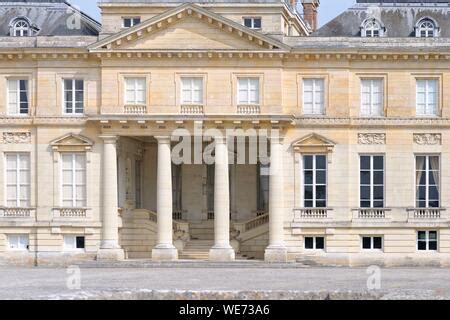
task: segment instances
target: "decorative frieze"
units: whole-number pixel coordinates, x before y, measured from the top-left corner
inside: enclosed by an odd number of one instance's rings
[[[6,144],[30,144],[31,142],[31,132],[3,132],[2,139],[3,137],[3,143]]]
[[[442,136],[441,134],[433,133],[429,133],[425,134],[413,134],[413,139],[416,144],[421,145],[441,145],[442,143]]]
[[[369,145],[381,145],[386,144],[386,134],[382,133],[362,133],[358,134],[358,144]]]

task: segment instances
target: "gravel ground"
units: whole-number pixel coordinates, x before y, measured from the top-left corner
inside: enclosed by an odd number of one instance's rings
[[[79,268],[80,282],[77,281],[76,270],[60,268],[24,268],[0,267],[0,299],[185,299],[202,299],[208,297],[216,299],[241,299],[245,298],[256,299],[360,299],[450,299],[450,270],[437,268],[400,268],[380,269],[380,281],[381,287],[377,290],[368,290],[368,276],[366,268],[236,268],[215,268],[198,266],[189,268],[92,268]]]

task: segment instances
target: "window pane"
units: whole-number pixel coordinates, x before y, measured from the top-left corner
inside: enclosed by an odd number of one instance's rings
[[[305,186],[304,197],[305,200],[309,200],[313,199],[313,187],[311,186]]]
[[[361,156],[360,159],[360,165],[361,169],[368,170],[370,170],[371,166],[370,165],[370,156]]]
[[[304,162],[303,164],[305,169],[313,169],[313,156],[311,156],[307,155],[309,156],[304,156],[303,158]]]
[[[360,189],[360,196],[362,200],[370,200],[370,187],[368,186],[361,186]]]
[[[76,237],[76,248],[79,249],[84,249],[85,247],[85,237],[82,237],[78,236],[80,237]]]
[[[437,241],[430,241],[429,244],[429,250],[431,250],[436,251],[437,249]]]
[[[369,237],[363,237],[362,241],[363,245],[363,249],[371,249],[371,238]]]
[[[437,238],[437,232],[435,231],[429,231],[429,239],[432,240],[436,240]]]
[[[426,250],[426,242],[424,241],[419,241],[418,244],[418,250]]]
[[[311,237],[305,237],[305,249],[312,249],[314,248],[313,243],[313,238]]]
[[[262,24],[261,21],[261,19],[254,19],[253,26],[255,28],[260,29]]]
[[[384,188],[382,187],[374,187],[373,190],[374,200],[383,200],[384,198]]]
[[[364,171],[360,172],[360,183],[363,185],[370,185],[371,181],[370,180],[370,175],[371,177],[370,171]]]
[[[374,156],[373,159],[373,164],[374,170],[383,170],[384,168],[384,157],[382,156]]]
[[[373,174],[374,178],[374,182],[372,182],[376,185],[383,185],[384,183],[384,172],[382,171],[375,171]]]
[[[322,237],[317,237],[316,240],[316,249],[324,249],[324,238]]]
[[[316,183],[319,184],[326,184],[326,171],[322,170],[321,171],[317,171],[316,174]]]
[[[305,171],[304,174],[304,184],[312,184],[313,182],[313,171]]]
[[[382,249],[382,237],[374,237],[373,240],[373,248],[376,249]]]
[[[324,156],[316,156],[316,169],[326,169],[326,157]]]
[[[316,199],[321,200],[322,200],[326,199],[326,186],[316,186]]]
[[[427,239],[426,238],[426,232],[424,231],[419,231],[418,234],[418,239],[423,240]]]

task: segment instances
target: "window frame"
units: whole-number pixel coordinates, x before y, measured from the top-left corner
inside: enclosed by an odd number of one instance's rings
[[[124,106],[147,106],[148,102],[147,91],[148,93],[147,82],[147,77],[145,76],[125,76],[124,79]],[[127,99],[127,93],[128,81],[130,81],[133,80],[134,82],[133,90],[134,94],[134,102],[130,103]],[[143,95],[144,99],[143,103],[138,103],[137,100],[137,96],[138,88],[137,81],[143,81],[144,83],[143,89],[144,87]]]
[[[310,235],[304,235],[303,240],[304,246],[303,244],[303,249],[307,251],[321,251],[325,252],[326,250],[326,237],[323,235],[316,236]],[[313,240],[313,248],[307,248],[306,245],[306,239],[308,238],[312,238]],[[317,238],[322,238],[323,240],[323,248],[317,248]]]
[[[439,252],[439,231],[437,230],[431,230],[427,229],[429,230],[417,230],[416,235],[416,250],[419,252],[431,252],[431,253],[435,252]],[[430,241],[430,237],[429,234],[434,231],[436,235],[436,239]],[[425,249],[419,249],[419,242],[425,242]],[[430,242],[436,242],[436,249],[430,249]],[[418,233],[425,232],[425,239],[423,240],[420,239],[419,235],[420,234]]]
[[[421,77],[416,79],[416,117],[440,117],[441,95],[440,84],[441,82],[439,78],[429,77],[430,78]],[[435,98],[436,103],[435,108],[436,108],[435,113],[426,113],[430,106],[429,101],[429,83],[433,81],[436,85]],[[425,91],[423,92],[425,96],[424,107],[424,113],[419,113],[419,82],[425,82]]]
[[[301,189],[302,195],[302,202],[303,200],[302,207],[310,209],[319,209],[328,207],[328,155],[321,153],[305,153],[301,155],[302,161],[302,191]],[[325,207],[318,207],[317,204],[317,189],[316,191],[317,186],[325,186],[325,199],[320,201],[325,201]],[[317,170],[325,171],[325,184],[316,184],[317,176]],[[325,169],[317,169],[317,157],[322,155],[325,159]],[[312,169],[305,169],[305,157],[312,156],[313,158],[313,165]],[[311,184],[306,183],[305,175],[305,171],[313,171],[313,180]],[[305,199],[305,194],[307,185],[312,187],[313,195],[312,193],[313,199]],[[314,204],[310,207],[306,205],[306,201],[312,201]]]
[[[5,205],[6,207],[19,208],[30,208],[31,204],[31,158],[30,153],[26,152],[5,152],[4,155],[4,183],[5,189],[4,193]],[[8,172],[13,169],[8,169],[8,156],[15,156],[16,165],[15,170],[16,183],[12,184],[8,183]],[[8,186],[16,186],[16,199],[14,200],[12,199],[10,200],[8,196]],[[20,157],[25,155],[28,159],[28,168],[26,169],[20,168]],[[27,199],[21,199],[21,186],[28,186]],[[21,172],[26,171],[28,176],[27,178],[28,184],[21,183],[22,179]],[[17,203],[13,206],[9,205],[9,201],[14,201]],[[27,202],[25,206],[20,205],[22,201]]]
[[[375,77],[371,78],[367,77],[360,78],[360,115],[363,117],[384,117],[386,113],[386,109],[385,105],[386,101],[385,88],[386,82],[385,78],[379,78]],[[375,95],[374,92],[374,82],[380,82],[380,108],[379,113],[374,113],[374,103],[373,103]],[[364,82],[370,82],[370,89],[368,94],[370,95],[369,100],[369,113],[364,113],[364,94],[365,96],[364,87]]]
[[[359,154],[359,192],[358,190],[359,196],[359,208],[372,209],[381,209],[386,207],[386,158],[384,154]],[[382,184],[383,190],[383,207],[374,207],[374,201],[380,201],[382,200],[374,200],[374,188],[381,185],[374,183],[374,173],[380,169],[374,169],[374,157],[383,157],[383,186]],[[361,164],[362,157],[370,157],[370,170],[365,169],[364,171],[370,171],[370,185],[364,184],[363,186],[361,179],[361,174],[363,170]],[[363,200],[362,197],[361,188],[364,186],[370,186],[370,207],[363,207],[361,202],[368,200]]]
[[[87,205],[87,194],[88,196],[87,187],[87,157],[86,153],[80,152],[60,152],[60,164],[61,162],[60,171],[60,196],[60,203],[62,208],[85,208]],[[72,194],[71,199],[64,199],[64,186],[70,185],[64,183],[64,171],[69,170],[64,167],[64,162],[63,158],[68,155],[72,155],[72,161],[70,170],[71,172],[72,182],[70,186],[72,189]],[[81,171],[76,169],[76,156],[83,156],[84,160],[83,164],[84,168],[82,171],[84,172],[84,184],[77,183],[76,179],[76,175],[77,171]],[[78,199],[77,194],[77,186],[84,186],[84,192],[83,199]],[[71,201],[73,205],[69,206],[65,206],[64,203],[66,201]],[[83,202],[83,206],[78,206],[77,203],[78,201]]]
[[[244,17],[243,18],[243,25],[246,27],[251,29],[252,30],[262,30],[262,17],[258,16],[246,16]],[[255,21],[258,20],[260,21],[260,27],[255,27]],[[250,20],[251,22],[251,26],[247,26],[246,24],[246,20]]]
[[[255,76],[247,76],[243,75],[237,77],[237,96],[236,98],[237,102],[237,106],[261,106],[261,99],[262,101],[261,92],[261,77]],[[247,80],[247,89],[246,87],[247,95],[247,101],[245,102],[241,102],[240,99],[240,92],[245,90],[241,90],[241,80]],[[257,99],[256,103],[254,103],[250,102],[250,96],[252,91],[251,88],[251,82],[252,80],[257,81],[257,87],[256,85],[257,90],[256,93]]]
[[[415,194],[414,201],[415,208],[421,208],[425,209],[436,208],[440,208],[442,204],[442,186],[441,182],[442,178],[442,162],[440,154],[414,154],[414,187]],[[430,207],[430,202],[429,194],[431,185],[429,183],[429,175],[433,170],[429,169],[430,157],[437,157],[439,161],[439,184],[435,184],[438,188],[439,195],[439,199],[437,199],[439,205],[436,207]],[[425,157],[425,190],[426,193],[425,196],[426,207],[421,207],[417,204],[422,200],[419,200],[418,195],[418,187],[422,186],[417,181],[417,172],[420,170],[417,170],[417,157]],[[430,200],[435,201],[437,200]]]
[[[180,76],[180,104],[182,105],[199,106],[203,106],[205,102],[204,92],[205,80],[203,76],[186,76],[182,75],[184,76]],[[194,82],[200,80],[200,90],[199,90],[201,101],[199,102],[194,102],[193,100],[195,90],[194,87]],[[192,101],[186,102],[184,99],[184,93],[186,90],[190,90],[191,100]],[[186,89],[185,88],[185,81],[186,81],[189,80],[189,82],[190,88]]]
[[[29,78],[8,78],[6,87],[7,91],[6,98],[7,101],[6,106],[6,111],[8,116],[26,117],[30,115],[30,101]],[[15,112],[13,113],[10,112],[10,92],[11,94],[10,83],[15,82],[16,88],[15,92],[16,98]],[[22,102],[21,97],[22,90],[20,84],[23,80],[26,86],[25,91],[27,98],[27,102]],[[27,103],[27,113],[21,113],[22,109],[21,107],[22,103]]]
[[[140,16],[124,16],[126,17],[122,17],[122,29],[126,29],[131,28],[141,23],[142,23],[142,17]],[[129,27],[125,26],[125,20],[130,20],[130,25]],[[136,23],[136,20],[138,20],[140,21]]]
[[[428,17],[424,17],[417,22],[416,29],[416,37],[419,38],[434,38],[438,37],[439,32],[439,28],[436,22],[432,19]]]
[[[364,252],[383,252],[384,250],[384,236],[380,235],[361,235],[361,250]],[[381,240],[381,248],[374,248],[374,239],[376,238],[380,238]],[[364,238],[370,238],[370,248],[364,248]]]
[[[13,22],[12,29],[13,37],[28,37],[32,36],[31,27],[30,23],[25,19],[24,18],[20,18]],[[25,24],[25,26],[18,27],[18,24],[21,23]],[[19,35],[18,33],[19,31]],[[25,33],[26,31],[26,35]]]
[[[319,77],[306,77],[302,78],[302,113],[303,115],[314,116],[321,116],[326,115],[325,93],[326,79]],[[306,112],[305,104],[306,82],[308,81],[312,81],[312,112]],[[321,110],[320,112],[315,112],[316,102],[316,94],[317,92],[321,93],[321,97],[322,101]],[[322,82],[322,91],[318,91],[314,89],[316,89],[316,82],[318,81]]]
[[[7,234],[7,250],[10,251],[29,251],[30,244],[29,241],[29,234]],[[11,248],[11,238],[13,237],[17,237],[18,241],[17,240],[18,247],[16,248]],[[26,246],[23,248],[19,247],[22,242],[21,240],[22,238],[26,238]]]
[[[64,115],[67,116],[84,116],[85,112],[85,105],[86,95],[85,84],[85,80],[81,78],[62,78],[62,109]],[[76,100],[76,94],[78,90],[76,88],[77,81],[81,81],[82,85],[82,92],[83,96],[81,102],[82,104],[82,112],[76,112],[77,108],[76,107],[76,103],[81,101]],[[72,108],[72,112],[67,112],[67,107],[66,103],[70,101],[66,101],[66,81],[71,81],[72,89],[71,98]]]
[[[68,235],[63,235],[63,251],[85,251],[86,249],[86,237],[83,235],[78,235],[66,234]],[[83,248],[78,248],[78,238],[83,238]],[[65,241],[69,238],[72,238],[73,242],[70,244],[74,246],[72,247],[67,246],[67,241]]]

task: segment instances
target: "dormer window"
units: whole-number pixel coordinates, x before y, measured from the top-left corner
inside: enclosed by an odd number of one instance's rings
[[[26,17],[17,17],[11,21],[9,25],[10,33],[11,36],[18,37],[27,37],[36,35],[39,31],[39,28],[35,25],[32,24],[30,20]]]
[[[385,29],[381,24],[380,22],[373,18],[364,21],[361,27],[361,36],[364,37],[380,37],[384,35],[384,31]]]
[[[249,28],[258,30],[262,28],[262,19],[259,17],[245,17],[244,20],[244,25]]]
[[[430,18],[424,18],[420,20],[419,20],[417,24],[416,25],[416,37],[425,38],[430,38],[437,37],[439,34],[439,28],[437,25],[437,23]]]
[[[129,28],[134,26],[142,22],[140,17],[124,17],[123,19],[123,23],[122,27],[125,28]]]

